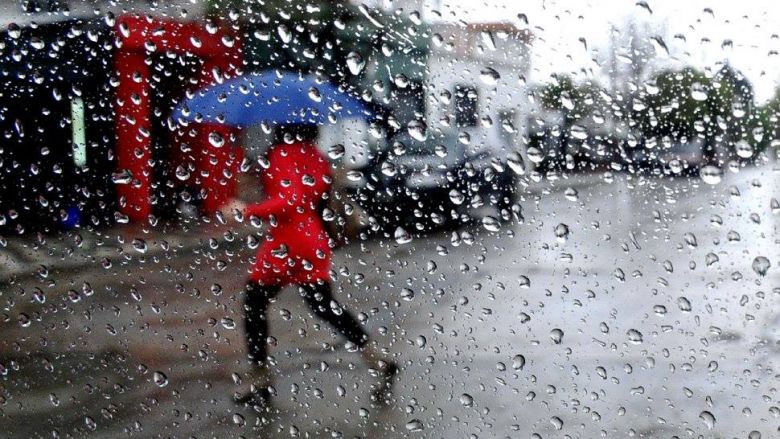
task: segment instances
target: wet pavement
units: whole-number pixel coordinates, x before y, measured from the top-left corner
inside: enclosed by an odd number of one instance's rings
[[[390,407],[373,406],[368,395],[373,379],[358,355],[347,351],[342,340],[310,313],[293,289],[281,294],[269,313],[277,394],[271,412],[259,414],[230,402],[237,378],[245,371],[239,292],[251,252],[221,230],[194,246],[165,250],[163,243],[148,240],[163,251],[124,251],[75,269],[16,278],[2,284],[0,427],[8,437],[443,437],[678,437],[754,438],[779,437],[780,285],[778,227],[780,220],[780,173],[769,166],[726,175],[718,185],[706,185],[700,179],[594,175],[548,182],[521,198],[523,221],[486,228],[479,223],[456,230],[443,230],[400,244],[390,236],[339,248],[334,265],[339,301],[359,315],[377,342],[403,366]],[[761,257],[771,263],[765,274]]]

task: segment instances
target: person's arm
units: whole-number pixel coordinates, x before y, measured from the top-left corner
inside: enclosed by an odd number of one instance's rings
[[[244,211],[245,216],[268,217],[273,214],[278,220],[286,217],[294,206],[290,205],[288,200],[286,198],[274,197],[274,198],[266,200],[260,203],[250,205],[245,208]]]

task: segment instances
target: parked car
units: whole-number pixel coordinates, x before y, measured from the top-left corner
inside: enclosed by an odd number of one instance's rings
[[[628,154],[632,163],[635,168],[658,172],[679,174],[695,172],[706,163],[703,139],[697,138],[691,139],[683,138],[676,140],[665,138],[659,140],[654,138],[646,139],[636,145]]]
[[[423,141],[418,140],[407,134],[400,134],[390,141],[388,146],[374,155],[367,166],[362,169],[363,183],[355,189],[356,197],[376,220],[386,225],[393,224],[424,223],[429,220],[436,224],[463,220],[470,209],[488,205],[507,208],[514,200],[514,184],[513,172],[487,148],[468,149],[451,135],[433,136]]]

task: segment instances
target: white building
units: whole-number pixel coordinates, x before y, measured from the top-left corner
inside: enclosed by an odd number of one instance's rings
[[[483,23],[475,24],[437,23],[431,25],[432,44],[427,63],[426,102],[426,115],[429,130],[440,130],[446,134],[452,133],[469,147],[479,150],[487,148],[500,157],[512,151],[525,155],[524,139],[525,125],[531,111],[526,80],[530,67],[531,34],[508,23]]]

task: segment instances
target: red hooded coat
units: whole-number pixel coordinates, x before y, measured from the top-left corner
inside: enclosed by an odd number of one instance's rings
[[[314,283],[319,280],[328,281],[331,262],[331,250],[327,233],[322,222],[319,206],[322,201],[322,195],[329,190],[331,174],[328,162],[312,144],[305,143],[275,145],[268,154],[269,166],[262,178],[267,200],[261,203],[248,206],[244,212],[247,217],[275,218],[276,222],[270,225],[266,239],[260,247],[250,275],[250,280],[266,285],[279,285]]]

